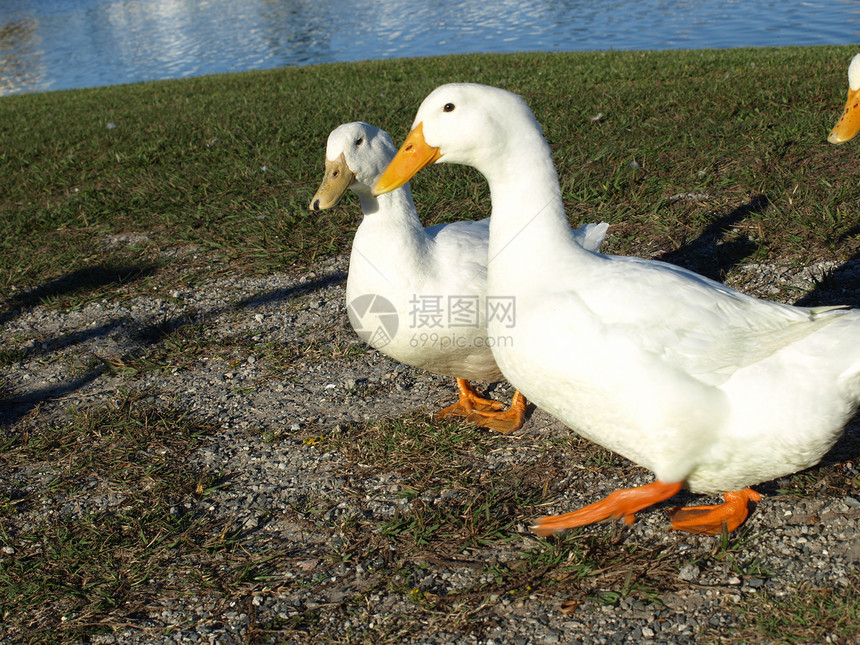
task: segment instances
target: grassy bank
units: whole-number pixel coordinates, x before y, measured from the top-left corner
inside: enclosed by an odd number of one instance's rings
[[[421,99],[436,85],[451,81],[473,81],[506,87],[526,96],[552,144],[572,222],[602,219],[614,224],[612,251],[646,254],[679,249],[709,230],[724,236],[727,268],[742,256],[759,259],[845,257],[857,252],[855,230],[860,188],[855,146],[832,147],[824,139],[843,106],[850,47],[694,51],[479,55],[307,67],[95,89],[0,98],[0,202],[5,232],[0,250],[0,294],[10,295],[11,286],[32,287],[81,269],[110,266],[121,280],[124,272],[165,266],[160,252],[175,245],[194,244],[207,262],[219,258],[257,272],[273,271],[347,249],[357,222],[355,199],[324,215],[309,214],[306,206],[319,180],[328,132],[343,121],[364,120],[387,129],[401,142]],[[412,187],[426,223],[486,215],[486,188],[480,177],[461,168],[438,167],[418,177]],[[132,244],[110,244],[111,236],[129,233]]]
[[[132,633],[153,641],[201,624],[231,626],[239,609],[249,618],[244,642],[401,643],[446,633],[483,639],[511,618],[497,606],[545,607],[592,625],[603,608],[671,615],[656,607],[719,592],[705,617],[695,629],[696,643],[853,642],[858,634],[857,568],[842,573],[853,586],[764,585],[785,578],[768,565],[768,532],[744,528],[736,534],[686,543],[607,528],[537,541],[523,523],[571,485],[592,489],[637,475],[634,466],[581,438],[528,429],[511,438],[413,413],[330,427],[270,423],[249,404],[254,392],[311,381],[322,364],[344,364],[330,381],[352,385],[325,395],[368,399],[400,385],[357,378],[347,357],[365,358],[343,316],[320,317],[319,327],[282,344],[252,302],[270,297],[292,311],[320,308],[325,274],[303,288],[272,288],[240,298],[231,291],[215,306],[195,310],[170,293],[212,272],[286,272],[348,249],[359,215],[354,196],[329,213],[311,214],[306,207],[321,178],[326,136],[338,123],[359,119],[382,126],[401,142],[421,99],[439,83],[463,79],[507,87],[526,96],[552,144],[571,221],[610,221],[610,251],[666,258],[719,278],[750,260],[802,264],[855,257],[859,249],[860,176],[857,142],[834,148],[825,139],[843,106],[850,47],[684,52],[629,52],[451,57],[300,68],[88,90],[0,98],[1,321],[13,320],[39,302],[54,306],[59,316],[90,300],[134,302],[134,290],[177,304],[178,314],[139,328],[124,307],[93,328],[70,318],[52,332],[21,326],[0,344],[0,580],[0,641],[75,643]],[[260,464],[295,445],[338,455],[345,483],[291,498],[286,511],[258,488],[252,475],[201,465],[200,452],[233,440],[261,451]],[[425,223],[486,216],[487,188],[476,172],[441,165],[421,172],[412,187]],[[782,480],[772,495],[794,495],[800,502],[856,498],[860,477],[838,460]],[[238,400],[248,428],[231,434],[191,408],[192,384]],[[230,372],[225,381],[179,378],[211,359],[211,375]],[[463,582],[443,594],[424,580],[441,572]],[[277,612],[295,598],[334,598],[333,583],[342,598]],[[206,617],[181,613],[200,597],[212,602]],[[274,516],[303,537],[261,530]],[[370,504],[387,498],[409,501],[390,515]],[[253,356],[260,378],[232,381]],[[379,600],[394,599],[392,617],[377,621]],[[392,475],[383,495],[364,480]],[[346,580],[360,564],[364,571],[361,587]],[[39,386],[12,382],[27,369]],[[245,505],[254,523],[226,511]],[[811,527],[837,521],[808,515]],[[259,312],[259,325],[240,325]]]

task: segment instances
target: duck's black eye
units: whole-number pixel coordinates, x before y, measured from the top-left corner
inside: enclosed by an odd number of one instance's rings
[[[359,138],[355,141],[355,145],[357,146],[361,146],[363,143],[363,138]]]
[[[451,112],[455,109],[455,105],[452,103],[446,103],[443,108],[444,113],[445,112]]]

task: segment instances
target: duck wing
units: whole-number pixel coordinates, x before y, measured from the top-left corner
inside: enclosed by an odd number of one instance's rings
[[[606,256],[609,261],[600,285],[579,290],[579,294],[609,328],[624,335],[643,351],[710,385],[720,385],[737,371],[791,348],[848,311],[845,307],[802,308],[758,299],[739,292],[719,283],[674,265],[637,258]]]

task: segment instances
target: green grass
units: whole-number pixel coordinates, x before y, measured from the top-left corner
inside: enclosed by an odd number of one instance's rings
[[[329,444],[345,453],[354,461],[373,465],[374,469],[399,471],[403,475],[398,484],[398,495],[413,502],[407,511],[397,513],[383,524],[380,534],[391,539],[407,550],[421,549],[432,545],[437,553],[447,545],[455,550],[514,539],[517,522],[521,521],[522,510],[543,501],[542,484],[530,469],[522,472],[506,471],[503,478],[497,476],[482,463],[481,456],[496,446],[504,444],[504,438],[480,430],[468,424],[452,423],[431,423],[425,418],[415,415],[399,419],[382,421],[363,428],[347,428],[326,439]]]
[[[860,602],[854,590],[859,579],[855,576],[849,589],[813,588],[802,586],[791,590],[787,595],[776,598],[756,596],[743,602],[741,606],[744,628],[738,635],[749,638],[751,642],[763,642],[783,645],[818,642],[854,643],[860,636]]]
[[[343,546],[331,556],[354,566],[386,553],[394,557],[374,573],[374,585],[350,602],[351,611],[360,615],[373,593],[394,591],[411,609],[394,622],[400,629],[392,633],[361,627],[345,642],[404,642],[430,625],[435,629],[468,633],[470,621],[502,600],[514,600],[536,594],[543,596],[569,595],[571,608],[585,602],[612,605],[629,596],[653,601],[661,591],[675,589],[670,575],[679,568],[671,548],[664,551],[632,544],[619,545],[614,531],[590,534],[573,531],[545,541],[526,534],[523,519],[541,513],[539,506],[547,501],[546,483],[579,451],[579,438],[566,445],[545,443],[540,457],[504,467],[491,467],[487,459],[497,451],[511,448],[510,438],[480,430],[467,423],[435,421],[418,414],[341,428],[325,437],[309,437],[306,443],[326,452],[337,449],[351,463],[345,472],[362,471],[361,479],[376,473],[394,474],[389,498],[409,501],[389,517],[346,516],[332,521],[331,530],[342,538]],[[473,582],[455,591],[419,586],[417,582],[441,568],[474,578]],[[294,630],[308,639],[330,637],[318,623],[313,611],[291,625],[274,625],[284,637]],[[347,484],[339,501],[343,501],[351,487]]]
[[[295,341],[286,343],[273,341],[246,333],[222,334],[213,324],[198,320],[191,312],[185,312],[181,318],[169,319],[142,329],[139,336],[147,344],[145,349],[122,356],[93,354],[91,360],[94,364],[102,363],[115,374],[130,376],[149,371],[176,372],[194,367],[202,360],[220,362],[228,368],[236,368],[245,358],[252,356],[266,365],[261,378],[265,381],[291,375],[310,364],[362,355],[368,351],[368,346],[360,342],[351,330],[344,327],[346,320],[336,321],[337,330],[300,330]],[[26,350],[20,349],[0,350],[0,366],[13,364],[26,356]]]
[[[276,574],[287,569],[284,549],[272,544],[259,544],[231,519],[215,518],[196,510],[199,502],[227,484],[218,473],[199,469],[187,457],[210,440],[211,426],[171,407],[158,406],[141,394],[119,393],[115,403],[74,411],[65,422],[35,421],[19,425],[20,432],[3,439],[0,453],[0,636],[22,643],[76,643],[96,634],[116,632],[160,603],[179,601],[189,595],[229,600],[246,597],[250,589],[272,588]]]
[[[4,623],[22,638],[29,634],[54,632],[53,640],[59,642],[108,629],[114,612],[130,613],[157,593],[154,580],[181,579],[190,575],[173,561],[176,546],[180,541],[200,539],[200,522],[182,504],[204,493],[213,476],[190,468],[180,456],[200,443],[209,429],[175,411],[157,409],[141,402],[139,397],[126,397],[117,404],[74,413],[69,421],[12,436],[5,442],[0,467],[4,482],[0,491],[0,542],[10,556],[0,559],[0,615]],[[42,494],[54,499],[55,516],[36,522],[18,521],[43,503]],[[92,496],[111,498],[110,511],[75,511],[75,501]],[[45,491],[41,494],[19,482],[13,473],[19,470],[43,473]]]
[[[571,222],[605,220],[612,223],[611,251],[663,256],[720,277],[747,259],[807,263],[820,258],[846,259],[857,255],[860,178],[855,145],[832,147],[824,139],[843,106],[846,65],[853,47],[466,56],[309,67],[98,89],[0,98],[0,206],[6,223],[0,245],[0,294],[9,310],[41,304],[65,310],[136,290],[169,298],[170,289],[192,286],[218,272],[291,270],[348,248],[359,216],[354,197],[330,212],[311,215],[306,206],[320,179],[327,133],[341,122],[360,119],[382,126],[402,141],[420,100],[439,83],[462,80],[504,86],[526,96],[552,145]],[[373,563],[364,592],[344,600],[343,611],[358,619],[344,642],[396,643],[432,627],[462,634],[500,598],[567,598],[565,612],[583,603],[614,605],[630,598],[649,603],[682,587],[675,574],[687,563],[767,579],[749,533],[717,539],[713,549],[684,554],[620,536],[616,528],[537,539],[519,526],[541,511],[574,458],[590,473],[630,470],[607,451],[576,438],[554,437],[532,447],[541,458],[496,467],[491,454],[511,447],[511,438],[412,415],[333,430],[309,427],[305,445],[338,452],[346,459],[345,476],[394,475],[392,499],[406,502],[386,516],[366,515],[366,493],[346,485],[337,497],[298,500],[289,520],[329,538],[296,554],[260,542],[239,526],[189,510],[226,483],[217,473],[199,471],[184,458],[208,439],[208,423],[138,395],[119,392],[115,404],[76,410],[62,422],[34,412],[17,423],[0,445],[0,627],[22,642],[75,642],[118,629],[146,614],[148,601],[213,594],[228,604],[275,590],[312,590],[329,582],[332,563]],[[136,356],[99,357],[110,368],[127,377],[148,370],[184,370],[203,356],[233,364],[252,354],[272,377],[283,379],[313,363],[361,353],[347,328],[323,335],[311,330],[288,347],[243,336],[223,337],[190,315],[143,330],[150,343]],[[856,636],[856,601],[835,591],[798,589],[787,597],[745,600],[739,641],[788,641],[797,624],[802,642]],[[487,215],[487,186],[471,169],[438,166],[424,171],[412,182],[416,201],[426,224]],[[779,492],[799,495],[811,485],[843,495],[859,482],[836,463],[785,479]],[[327,636],[317,607],[256,630],[252,639]],[[372,596],[393,593],[409,603],[400,621],[368,628],[360,619]],[[416,583],[439,562],[456,573],[474,572],[474,582],[443,596]],[[0,366],[14,366],[30,349],[0,347]],[[289,581],[281,575],[311,560],[325,564]],[[31,522],[42,506],[65,509],[50,522]],[[91,498],[109,493],[118,504],[94,511]],[[346,500],[351,511],[332,514]],[[12,387],[0,376],[0,394]]]
[[[582,606],[615,606],[628,600],[661,607],[665,595],[686,589],[677,572],[695,561],[704,570],[725,569],[740,576],[771,577],[757,564],[757,535],[742,531],[691,551],[679,549],[676,541],[662,545],[643,542],[617,525],[592,531],[573,531],[545,540],[531,535],[522,523],[540,513],[550,494],[547,485],[588,447],[582,439],[507,438],[456,422],[438,422],[420,413],[340,428],[304,439],[304,445],[343,455],[342,484],[331,497],[312,494],[279,514],[318,538],[293,546],[244,529],[240,522],[199,511],[199,503],[229,484],[229,477],[195,468],[187,457],[210,440],[211,426],[141,394],[119,393],[115,403],[73,411],[67,420],[47,423],[36,416],[25,421],[0,446],[0,622],[15,642],[75,643],[101,633],[118,633],[151,612],[190,597],[213,599],[212,620],[225,620],[232,607],[246,605],[252,596],[315,597],[314,590],[327,588],[340,577],[352,592],[335,611],[353,621],[350,633],[332,634],[318,607],[308,607],[270,623],[249,625],[249,642],[286,642],[291,637],[309,641],[399,643],[423,633],[481,634],[500,602],[539,597],[557,603],[561,612],[576,612]],[[798,589],[788,597],[750,596],[736,606],[743,642],[809,642],[830,634],[855,636],[857,604],[850,595],[828,590]],[[369,625],[368,608],[380,597],[399,599],[388,623]],[[499,465],[492,456],[503,450],[529,450],[537,455]],[[370,510],[369,499],[405,502],[388,515]],[[369,494],[363,487],[377,474],[387,476],[388,489]],[[447,570],[465,582],[449,589],[435,577]],[[590,468],[617,473],[618,464],[600,463]],[[49,521],[39,520],[46,504],[56,510]],[[106,496],[109,506],[99,511],[93,499]],[[357,566],[365,570],[361,584],[354,579]],[[790,640],[800,624],[804,637]]]
[[[102,287],[171,265],[208,264],[218,258],[259,273],[282,269],[347,249],[359,216],[355,198],[330,212],[312,215],[306,207],[321,176],[326,136],[339,123],[359,119],[380,125],[401,142],[421,99],[438,83],[466,80],[502,86],[522,94],[530,103],[552,146],[572,221],[606,220],[614,224],[613,251],[646,253],[682,249],[710,226],[744,244],[724,245],[723,269],[740,259],[847,257],[857,253],[855,208],[860,199],[856,149],[827,145],[825,135],[841,111],[850,47],[694,51],[481,55],[315,66],[113,87],[0,98],[0,206],[6,223],[0,246],[0,293],[12,296],[11,286],[33,288],[82,270],[78,280],[110,278]],[[486,187],[476,173],[462,168],[434,167],[413,181],[415,197],[426,223],[485,216],[488,208]],[[169,261],[161,256],[166,248],[193,244],[197,253]],[[131,243],[108,244],[108,235],[135,233]]]

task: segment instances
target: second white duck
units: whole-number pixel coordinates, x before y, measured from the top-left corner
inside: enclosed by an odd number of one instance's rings
[[[503,378],[491,352],[492,339],[488,339],[486,287],[489,220],[457,222],[422,228],[408,185],[381,197],[372,196],[370,189],[397,151],[387,132],[360,121],[341,125],[330,133],[327,144],[324,178],[309,207],[314,210],[332,208],[349,189],[360,198],[363,218],[354,238],[346,287],[347,309],[352,325],[367,343],[399,362],[457,378],[459,401],[437,413],[437,417],[458,416],[503,433],[514,431],[525,423],[526,400],[516,392],[508,410],[499,402],[481,397],[468,381],[496,382]],[[603,241],[608,224],[587,224],[573,233],[584,244],[596,250]]]

